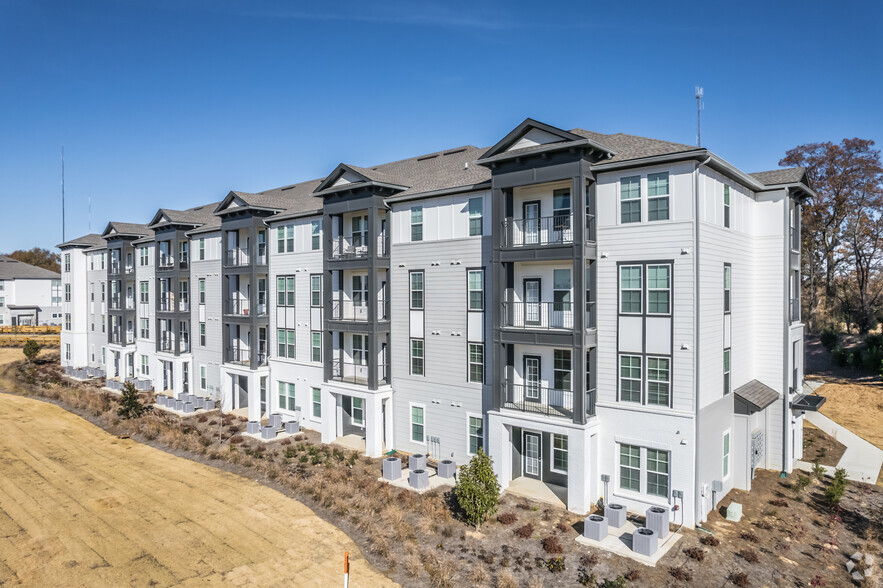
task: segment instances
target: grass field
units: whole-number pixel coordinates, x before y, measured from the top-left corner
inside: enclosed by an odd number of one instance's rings
[[[341,585],[344,551],[351,553],[351,586],[379,586],[393,584],[365,561],[357,547],[344,533],[319,518],[304,505],[251,480],[172,455],[134,441],[117,438],[55,405],[0,393],[0,585],[58,586],[183,585],[214,583],[308,586]],[[0,350],[0,362],[21,358],[21,350]]]

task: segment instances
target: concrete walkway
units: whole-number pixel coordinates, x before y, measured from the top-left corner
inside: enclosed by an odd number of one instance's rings
[[[883,464],[883,451],[872,444],[821,413],[808,411],[805,416],[808,421],[847,447],[846,450],[836,466],[845,469],[850,480],[875,484]],[[812,468],[812,464],[805,462],[797,461],[796,467],[809,472]],[[833,468],[825,467],[829,474],[833,474]]]

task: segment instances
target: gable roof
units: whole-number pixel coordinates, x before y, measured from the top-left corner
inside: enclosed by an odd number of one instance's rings
[[[590,137],[563,130],[556,127],[527,118],[497,143],[485,151],[479,159],[479,163],[483,164],[517,157],[530,153],[552,151],[580,146],[584,146],[603,153],[602,159],[608,159],[616,154],[611,148]]]
[[[146,224],[128,223],[110,221],[101,236],[106,239],[115,236],[142,237],[153,235],[153,231],[148,228]]]
[[[765,409],[779,398],[779,394],[775,390],[768,386],[757,380],[752,380],[733,391],[737,398],[746,404],[750,412],[756,412]]]
[[[211,221],[214,217],[214,209],[220,204],[216,202],[191,208],[185,210],[159,209],[151,221],[147,226],[154,228],[171,225],[189,225],[192,227],[197,227]]]
[[[751,173],[750,175],[765,185],[773,185],[797,183],[804,183],[808,185],[806,178],[806,169],[803,167],[793,167],[767,171]]]
[[[0,255],[0,280],[29,279],[60,279],[60,274],[50,270],[38,267],[25,263],[4,255]]]
[[[57,245],[58,248],[79,247],[83,247],[88,248],[96,246],[103,246],[106,242],[101,236],[96,233],[89,233],[91,234],[84,235]]]
[[[317,179],[298,184],[294,184],[257,193],[252,193],[237,191],[231,191],[218,205],[213,212],[216,216],[234,208],[230,205],[238,203],[237,207],[273,211],[279,213],[290,213],[318,211],[322,209],[323,199],[312,194],[321,181]]]
[[[604,162],[616,162],[655,156],[694,151],[701,148],[693,146],[622,133],[608,134],[603,134],[578,128],[570,130],[573,134],[590,139],[611,149],[615,154]]]

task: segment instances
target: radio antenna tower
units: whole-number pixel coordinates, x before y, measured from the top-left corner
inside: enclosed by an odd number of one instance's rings
[[[697,146],[701,146],[701,112],[703,105],[701,101],[704,93],[703,88],[699,86],[695,86],[695,96],[697,103]]]
[[[66,242],[65,231],[65,193],[64,170],[64,147],[62,144],[61,149],[61,185],[62,207],[62,242]]]

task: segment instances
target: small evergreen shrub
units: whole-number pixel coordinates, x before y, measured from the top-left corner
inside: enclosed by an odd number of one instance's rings
[[[833,349],[832,354],[832,360],[835,366],[840,367],[845,367],[847,364],[848,358],[846,350],[841,346],[838,345]]]
[[[122,395],[120,399],[120,406],[117,412],[118,416],[124,419],[129,419],[141,417],[145,411],[145,407],[139,398],[138,393],[134,385],[130,382],[126,382],[122,388]]]
[[[34,340],[28,338],[23,348],[23,353],[29,363],[33,363],[33,362],[41,351],[41,346]]]
[[[825,489],[824,496],[827,503],[832,506],[839,505],[845,492],[848,482],[846,478],[846,473],[844,468],[836,468],[834,478],[829,486]]]
[[[824,330],[820,335],[820,342],[829,352],[833,350],[837,345],[838,341],[838,337],[836,332],[832,330]]]
[[[480,447],[478,452],[461,471],[454,489],[454,493],[457,503],[464,515],[467,523],[478,529],[496,509],[499,502],[500,486],[492,467],[493,463],[491,459]]]

